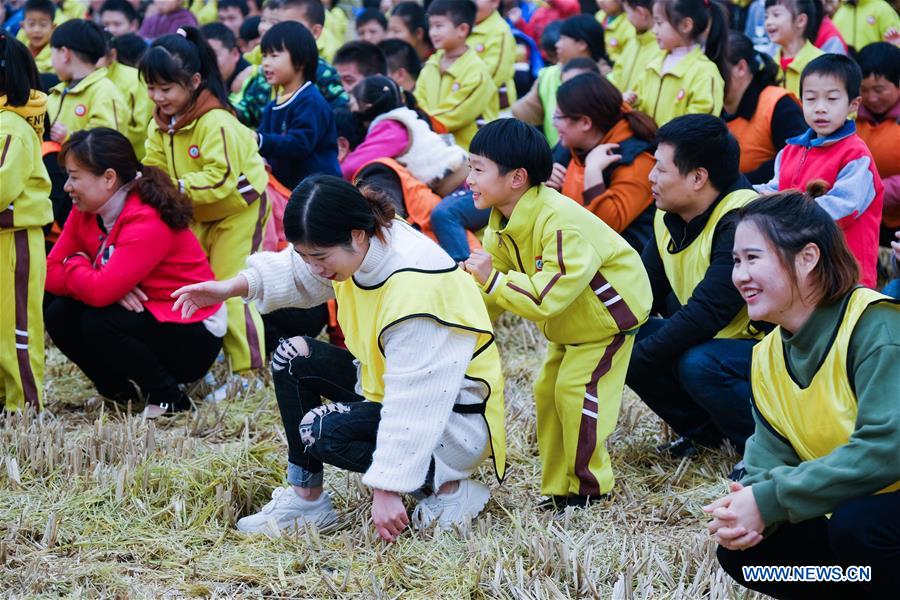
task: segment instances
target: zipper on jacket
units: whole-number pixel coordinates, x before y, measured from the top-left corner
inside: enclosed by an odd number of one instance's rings
[[[510,242],[513,247],[519,268],[521,273],[527,273],[521,259],[520,253],[518,247],[515,242],[512,236],[510,236]]]
[[[662,87],[664,86],[664,79],[672,73],[666,73],[660,76],[660,85],[657,92],[657,96],[656,101],[654,105],[653,114],[650,116],[655,120],[656,118],[657,110],[659,101],[661,96]]]
[[[811,148],[808,146],[804,148],[804,151],[801,157],[798,167],[802,167],[804,163]]]
[[[170,150],[172,166],[173,178],[177,180],[179,179],[175,163],[174,135],[174,133],[169,132],[170,142]]]

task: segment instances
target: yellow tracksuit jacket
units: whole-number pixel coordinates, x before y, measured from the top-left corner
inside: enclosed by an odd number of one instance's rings
[[[858,52],[871,43],[882,41],[887,41],[888,33],[892,30],[900,30],[900,17],[892,6],[883,0],[857,0],[856,4],[842,3],[834,15],[832,19],[847,44]]]
[[[596,20],[604,27],[604,39],[606,51],[611,60],[615,62],[619,60],[624,49],[628,42],[637,35],[635,28],[628,19],[624,11],[610,19],[602,9],[595,14]]]
[[[470,47],[445,71],[441,70],[441,59],[444,53],[440,49],[430,57],[420,72],[414,94],[421,108],[442,124],[455,136],[457,144],[467,149],[478,128],[477,121],[489,122],[497,117],[499,108],[498,95],[489,70],[478,57],[474,49]]]
[[[718,116],[721,112],[724,99],[724,81],[716,65],[703,52],[700,46],[696,46],[667,73],[662,72],[666,53],[662,53],[649,63],[634,89],[638,96],[638,109],[650,116],[661,126],[676,117],[688,114],[712,114]]]
[[[802,72],[806,65],[814,59],[825,53],[807,40],[805,44],[786,70],[781,69],[782,49],[779,48],[774,59],[776,64],[779,65],[779,82],[781,86],[794,94],[797,98],[801,98],[800,87],[800,81]]]
[[[145,84],[141,78],[137,69],[115,61],[107,67],[107,76],[121,92],[125,99],[128,110],[128,119],[125,123],[127,129],[123,131],[131,143],[139,160],[143,158],[148,127],[152,117],[153,104],[150,98]]]
[[[6,106],[6,96],[0,96],[0,403],[9,411],[22,410],[28,403],[39,409],[42,404],[44,361],[44,330],[42,309],[46,267],[46,259],[42,227],[53,220],[49,197],[51,184],[42,160],[41,145],[47,98],[42,92],[34,91],[25,106]]]
[[[201,26],[218,21],[218,4],[217,0],[193,0],[190,4],[189,9],[194,15]]]
[[[634,90],[638,81],[643,75],[647,65],[659,56],[663,55],[663,51],[659,47],[652,29],[642,33],[637,33],[626,42],[608,77],[611,82],[622,92]]]
[[[98,127],[107,127],[126,132],[126,126],[131,117],[128,109],[128,105],[118,87],[107,76],[107,68],[99,68],[70,88],[66,82],[62,82],[51,88],[47,114],[50,126],[58,122],[66,126],[70,135],[76,131]]]
[[[604,442],[615,426],[636,329],[648,319],[652,295],[648,277],[637,252],[606,224],[577,203],[548,187],[538,185],[525,192],[507,221],[497,209],[492,210],[484,237],[484,249],[493,256],[494,268],[481,290],[493,317],[504,309],[536,322],[550,343],[534,391],[537,415],[538,441],[542,464],[542,493],[549,495],[601,495],[609,492],[615,482]]]
[[[493,81],[498,90],[499,98],[499,109],[503,110],[509,107],[517,98],[514,80],[516,43],[510,27],[496,10],[481,23],[476,24],[468,38],[467,43],[484,63],[490,72]]]

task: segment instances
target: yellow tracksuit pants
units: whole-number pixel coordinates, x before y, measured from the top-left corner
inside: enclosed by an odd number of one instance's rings
[[[537,423],[537,437],[542,468],[541,493],[548,496],[583,495],[596,496],[610,492],[615,482],[605,442],[616,426],[629,361],[634,342],[634,335],[618,334],[603,341],[574,345],[548,344],[547,355],[534,386]]]
[[[224,280],[235,276],[244,268],[247,257],[261,248],[264,228],[271,211],[264,193],[244,210],[217,221],[195,223],[192,228],[205,252],[217,280]],[[230,359],[232,372],[263,368],[265,352],[263,322],[254,305],[239,298],[231,298],[226,303],[228,326],[223,342],[225,353]]]
[[[41,409],[42,403],[44,364],[44,324],[42,310],[46,272],[46,256],[43,230],[39,227],[29,227],[24,229],[0,231],[0,401],[8,411],[23,409],[27,403]]]

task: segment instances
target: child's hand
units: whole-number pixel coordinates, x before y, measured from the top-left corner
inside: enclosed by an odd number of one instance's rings
[[[63,123],[57,122],[51,127],[50,134],[51,140],[61,144],[64,142],[68,134],[68,129]]]
[[[134,289],[125,294],[118,302],[118,304],[127,310],[139,313],[144,311],[143,302],[147,302],[148,298],[144,292],[137,286]]]
[[[623,93],[623,100],[634,108],[637,105],[638,97],[635,91],[630,90]]]
[[[892,241],[891,246],[893,251],[894,259],[900,262],[900,230],[895,232],[895,237],[898,241]]]
[[[476,280],[482,285],[486,283],[493,270],[492,257],[488,252],[479,249],[472,252],[470,256],[463,264],[464,270],[472,274]]]
[[[612,152],[618,148],[620,144],[610,143],[608,144],[601,144],[597,146],[589,152],[585,160],[585,169],[595,172],[599,172],[604,170],[613,163],[622,158],[622,155]]]
[[[409,518],[400,495],[396,493],[378,489],[373,489],[372,516],[373,522],[380,537],[386,541],[393,542],[406,527],[409,523]]]
[[[885,41],[890,43],[896,46],[900,46],[900,31],[895,27],[891,27],[885,32],[884,37]]]
[[[545,183],[547,186],[557,190],[561,190],[564,182],[567,167],[559,163],[554,163],[550,177]]]

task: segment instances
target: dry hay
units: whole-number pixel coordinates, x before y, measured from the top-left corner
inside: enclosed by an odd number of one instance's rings
[[[485,513],[468,527],[452,532],[405,533],[395,545],[381,543],[368,522],[368,492],[356,476],[330,470],[325,478],[342,518],[329,532],[311,529],[275,536],[245,536],[232,528],[236,519],[264,505],[273,486],[282,484],[286,449],[271,386],[249,393],[233,393],[223,404],[202,406],[196,414],[157,423],[142,421],[138,411],[97,402],[85,405],[94,392],[73,366],[53,349],[48,363],[46,411],[36,418],[10,417],[0,428],[0,596],[12,598],[66,597],[539,598],[750,598],[718,568],[700,506],[727,490],[724,477],[736,457],[715,452],[691,461],[662,460],[653,453],[662,424],[627,391],[617,430],[609,444],[617,477],[613,500],[556,518],[536,511],[540,470],[536,452],[531,384],[542,357],[543,341],[534,326],[507,315],[498,329],[507,377],[510,470],[505,484],[495,491]]]

